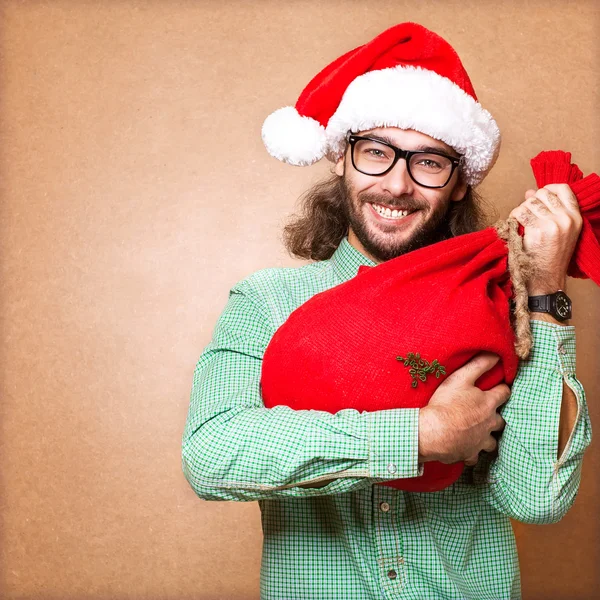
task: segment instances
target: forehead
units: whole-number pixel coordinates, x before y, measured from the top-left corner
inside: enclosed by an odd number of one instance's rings
[[[379,137],[392,144],[405,149],[434,148],[452,155],[457,155],[457,152],[451,147],[445,143],[432,137],[415,130],[406,129],[402,129],[395,127],[380,127],[359,132],[356,134],[366,136],[371,135]]]

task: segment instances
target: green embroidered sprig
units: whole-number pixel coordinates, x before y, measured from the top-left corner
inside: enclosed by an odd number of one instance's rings
[[[428,361],[421,358],[420,353],[416,353],[409,352],[406,358],[399,356],[395,357],[399,361],[403,361],[405,366],[411,366],[409,372],[413,379],[411,386],[416,388],[418,384],[418,380],[425,382],[428,374],[433,372],[438,380],[441,375],[446,375],[445,367],[441,365],[437,359],[434,359],[430,365]]]

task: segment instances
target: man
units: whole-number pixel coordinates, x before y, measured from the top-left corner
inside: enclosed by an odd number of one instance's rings
[[[374,265],[448,237],[482,227],[474,189],[496,161],[500,139],[495,121],[477,102],[469,80],[454,50],[435,34],[418,25],[405,22],[329,64],[306,88],[294,108],[274,112],[263,125],[263,138],[270,153],[291,164],[306,165],[326,155],[335,162],[333,178],[317,186],[305,197],[305,214],[286,228],[286,244],[294,254],[318,260],[301,268],[263,269],[235,285],[214,333],[195,370],[189,414],[183,439],[183,470],[196,493],[205,500],[259,501],[264,536],[260,598],[269,599],[471,598],[478,599],[520,598],[520,581],[515,541],[509,518],[529,523],[556,523],[572,505],[578,489],[582,456],[592,437],[583,386],[575,377],[575,332],[559,315],[532,313],[533,352],[520,368],[511,390],[504,384],[483,392],[474,383],[499,357],[484,352],[445,379],[424,409],[397,409],[368,412],[294,411],[284,405],[266,409],[260,395],[261,360],[271,337],[292,311],[314,295],[354,277],[360,264]],[[525,226],[524,246],[536,262],[537,275],[529,284],[530,295],[545,295],[564,290],[567,266],[582,225],[577,204],[567,185],[527,191],[525,202],[510,214]],[[471,466],[457,483],[438,493],[408,493],[375,483],[420,476],[426,461],[465,462]]]

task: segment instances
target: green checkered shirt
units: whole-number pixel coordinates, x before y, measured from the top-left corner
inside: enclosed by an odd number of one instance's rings
[[[575,373],[575,327],[531,320],[535,346],[528,360],[521,361],[509,400],[501,411],[506,422],[496,458],[481,459],[477,467],[465,470],[459,481],[440,493],[408,493],[374,483],[423,474],[418,460],[418,409],[396,409],[370,412],[347,409],[334,414],[315,410],[295,411],[284,405],[266,409],[260,395],[260,378],[263,353],[275,331],[297,307],[314,295],[354,277],[360,264],[374,265],[344,239],[331,259],[295,268],[266,268],[237,283],[195,370],[189,412],[183,436],[183,472],[197,495],[204,500],[259,501],[264,537],[260,585],[262,600],[472,599],[476,600],[521,598],[517,551],[510,519],[539,524],[558,522],[574,502],[579,486],[583,454],[592,436],[584,390]],[[559,422],[563,380],[574,390],[579,403],[576,423],[561,457],[557,460]],[[321,488],[303,488],[298,485],[333,479]],[[482,471],[487,459],[489,471]]]

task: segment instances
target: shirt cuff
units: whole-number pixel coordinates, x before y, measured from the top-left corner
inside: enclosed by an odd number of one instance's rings
[[[367,433],[369,445],[369,477],[390,480],[417,477],[423,474],[424,465],[418,463],[418,448],[419,440],[418,436],[419,414],[419,408],[406,408],[375,411],[368,414]]]
[[[535,342],[528,358],[523,363],[537,367],[555,369],[564,374],[574,374],[576,369],[576,337],[575,326],[564,326],[540,320],[531,320],[530,324]]]

